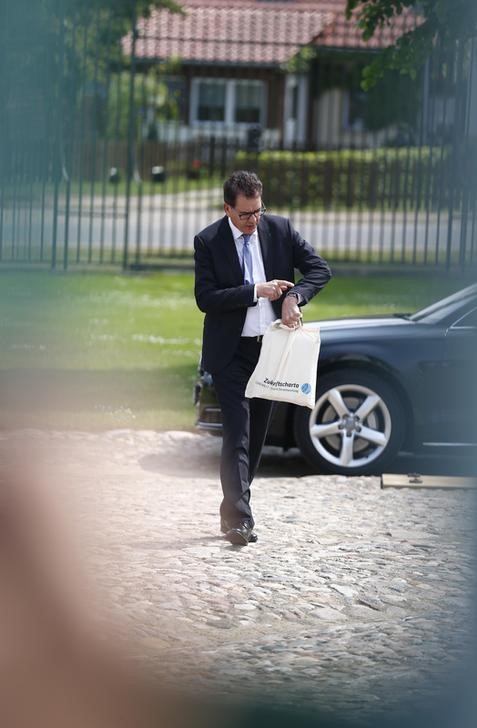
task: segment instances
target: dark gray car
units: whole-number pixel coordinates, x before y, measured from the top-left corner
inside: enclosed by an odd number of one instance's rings
[[[477,283],[410,315],[372,316],[320,321],[321,345],[317,376],[316,404],[313,410],[286,404],[276,404],[267,442],[287,448],[298,446],[308,462],[317,472],[355,475],[383,472],[400,450],[418,453],[432,450],[441,454],[445,449],[467,453],[477,444],[477,388],[476,384],[477,316]],[[220,412],[210,375],[200,370],[196,386],[197,424],[199,428],[221,434]]]

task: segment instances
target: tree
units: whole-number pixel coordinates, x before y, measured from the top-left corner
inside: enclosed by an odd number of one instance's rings
[[[109,43],[117,41],[130,30],[136,19],[143,17],[149,17],[152,11],[157,8],[164,8],[177,13],[182,12],[179,3],[174,0],[44,0],[54,12],[54,5],[59,6],[60,12],[67,22],[79,23],[84,26],[88,26],[93,22],[99,24],[100,28],[106,35]]]
[[[136,135],[147,136],[148,140],[157,138],[157,123],[164,121],[173,121],[179,118],[179,103],[178,92],[171,91],[168,84],[168,76],[178,69],[177,63],[172,60],[166,63],[154,66],[142,72],[133,90],[133,105],[136,115]],[[129,126],[129,107],[131,90],[130,85],[130,69],[115,71],[110,80],[110,87],[104,111],[106,119],[105,128],[99,130],[110,139],[123,139],[127,137]]]
[[[104,126],[104,97],[114,71],[120,72],[127,68],[129,60],[123,56],[120,40],[132,29],[136,18],[148,16],[154,8],[167,8],[173,12],[182,12],[176,0],[35,0],[15,0],[7,9],[0,4],[0,141],[8,149],[12,140],[32,139],[41,140],[51,135],[54,128],[69,128],[76,114],[76,107],[84,101],[85,96],[92,97],[90,115],[96,117],[95,126]]]
[[[135,20],[140,17],[147,17],[154,8],[166,8],[173,12],[182,12],[177,0],[35,0],[16,0],[7,7],[0,2],[0,82],[10,76],[9,92],[16,92],[28,78],[39,76],[54,78],[54,67],[63,64],[64,57],[58,58],[58,54],[68,55],[68,33],[77,35],[72,53],[78,56],[89,45],[98,47],[104,57],[113,55],[121,38],[130,31]],[[87,39],[82,38],[83,31],[88,34]]]
[[[363,71],[363,89],[370,89],[390,69],[415,79],[426,60],[437,46],[442,50],[455,48],[456,41],[464,41],[477,36],[477,4],[475,0],[422,0],[418,3],[414,0],[347,0],[346,15],[348,19],[355,18],[362,32],[363,39],[368,40],[380,29],[388,25],[405,11],[410,11],[416,14],[416,26],[399,38],[394,46],[384,49]]]

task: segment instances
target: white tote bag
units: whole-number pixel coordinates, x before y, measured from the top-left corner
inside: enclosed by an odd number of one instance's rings
[[[246,397],[251,398],[255,397],[291,403],[312,408],[315,404],[315,395],[318,359],[320,346],[320,335],[318,326],[306,328],[302,325],[294,329],[287,327],[278,319],[271,324],[264,335],[259,359],[256,367],[248,382],[245,393]]]

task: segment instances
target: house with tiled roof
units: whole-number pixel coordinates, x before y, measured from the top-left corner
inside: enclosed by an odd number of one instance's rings
[[[123,50],[126,55],[134,55],[137,71],[149,72],[174,61],[174,70],[166,78],[170,91],[177,99],[179,120],[156,122],[151,108],[145,117],[148,133],[163,138],[175,133],[185,139],[195,135],[213,134],[220,137],[227,136],[270,146],[297,146],[334,147],[340,145],[363,145],[366,131],[358,108],[365,102],[359,86],[360,74],[356,72],[350,87],[350,69],[360,69],[369,55],[390,44],[417,21],[409,11],[368,43],[363,42],[356,22],[345,19],[345,0],[247,0],[233,4],[219,0],[183,0],[183,14],[173,14],[164,9],[155,9],[149,18],[138,20],[135,34],[123,38]],[[343,85],[345,75],[349,82]]]

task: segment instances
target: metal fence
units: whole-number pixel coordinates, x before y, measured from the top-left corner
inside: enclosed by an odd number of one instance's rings
[[[3,11],[0,137],[0,262],[4,264],[37,264],[64,268],[79,264],[151,265],[168,256],[191,258],[193,234],[222,214],[222,181],[234,168],[256,168],[264,183],[264,201],[269,211],[289,216],[300,232],[330,260],[453,267],[471,266],[476,258],[477,100],[477,42],[457,47],[454,54],[434,54],[415,83],[396,77],[367,96],[360,91],[360,72],[369,57],[338,48],[317,48],[310,63],[298,73],[256,65],[232,70],[210,64],[194,76],[190,65],[163,61],[153,52],[161,37],[148,37],[149,56],[140,51],[145,27],[135,23],[128,36],[105,11],[74,24],[65,16],[41,16],[42,8],[24,8],[22,2]],[[21,18],[22,37],[13,32]]]

